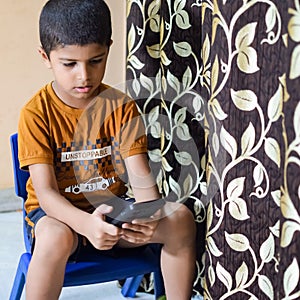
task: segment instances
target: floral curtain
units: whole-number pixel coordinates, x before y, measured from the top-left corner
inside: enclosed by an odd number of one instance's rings
[[[131,96],[136,99],[147,126],[149,141],[149,157],[161,192],[172,201],[181,201],[193,210],[198,228],[197,245],[198,254],[194,293],[203,294],[205,299],[300,299],[299,265],[300,195],[300,104],[300,0],[127,0],[127,88]]]

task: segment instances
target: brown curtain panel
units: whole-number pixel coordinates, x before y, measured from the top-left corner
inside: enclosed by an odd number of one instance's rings
[[[127,91],[137,102],[144,117],[149,139],[149,158],[161,192],[171,201],[179,201],[188,205],[193,212],[198,227],[197,246],[197,272],[194,285],[194,293],[203,295],[205,299],[300,299],[299,271],[300,251],[299,233],[300,227],[300,103],[300,0],[294,0],[139,0],[127,0]]]

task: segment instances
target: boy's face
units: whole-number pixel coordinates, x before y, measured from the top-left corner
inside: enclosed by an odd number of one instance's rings
[[[39,49],[41,54],[47,67],[52,69],[55,79],[53,85],[54,90],[61,100],[72,107],[83,108],[99,93],[99,86],[104,76],[107,59],[109,50],[109,46],[103,46],[95,43],[82,46],[74,45],[67,45],[64,47],[53,50],[50,53],[50,57],[49,59],[43,49]]]

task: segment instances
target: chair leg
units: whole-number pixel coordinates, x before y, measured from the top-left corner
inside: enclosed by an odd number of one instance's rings
[[[21,297],[25,283],[28,267],[31,257],[32,256],[28,253],[23,253],[20,258],[13,284],[9,300],[19,300]]]
[[[155,298],[157,299],[162,296],[166,294],[165,293],[164,283],[161,271],[158,271],[154,272],[154,282]]]
[[[22,293],[25,283],[25,275],[20,267],[18,267],[15,277],[14,282],[12,287],[10,296],[9,300],[19,300],[21,297]]]
[[[135,297],[140,284],[144,276],[145,275],[140,275],[133,277],[127,278],[122,288],[121,292],[124,297]],[[162,275],[161,271],[157,271],[155,272],[154,273],[154,281],[155,299],[157,299],[165,294],[164,284]]]
[[[140,275],[128,278],[127,278],[121,290],[122,295],[125,297],[135,297],[137,291],[142,280],[144,276],[145,275]]]

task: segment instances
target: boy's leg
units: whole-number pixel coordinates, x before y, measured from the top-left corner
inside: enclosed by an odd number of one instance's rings
[[[158,226],[155,234],[153,238],[154,242],[162,243],[163,245],[161,256],[161,264],[167,298],[173,300],[190,300],[192,295],[192,290],[195,273],[196,259],[196,227],[193,215],[189,209],[185,206],[177,203],[168,203],[174,212],[161,219]]]
[[[26,282],[26,300],[58,299],[62,288],[67,260],[72,252],[76,249],[78,240],[76,234],[66,225],[53,218],[44,215],[37,223],[35,229],[35,245],[31,261],[29,267]]]

